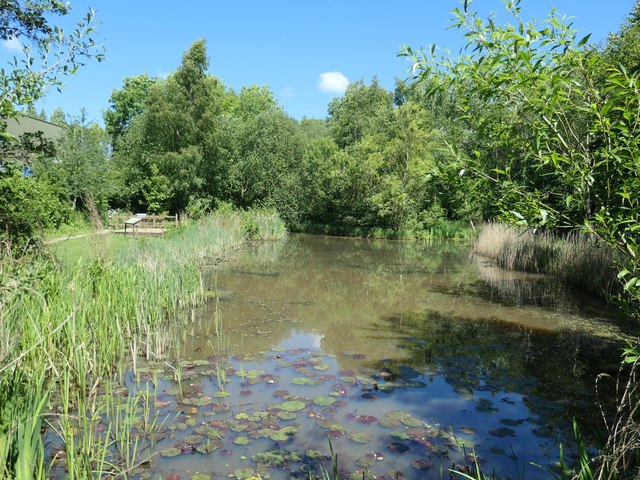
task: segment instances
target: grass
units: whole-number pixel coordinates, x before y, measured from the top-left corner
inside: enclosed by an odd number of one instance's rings
[[[199,268],[230,254],[247,239],[273,238],[284,234],[281,221],[271,212],[226,212],[205,218],[163,239],[113,239],[103,235],[82,239],[76,244],[54,246],[51,252],[27,252],[18,256],[6,246],[0,256],[0,401],[0,476],[4,478],[47,478],[51,466],[46,463],[40,427],[45,425],[62,443],[56,457],[62,457],[68,478],[101,478],[103,474],[124,476],[141,461],[138,436],[132,437],[130,418],[138,408],[123,399],[115,403],[97,399],[101,386],[115,378],[117,367],[127,355],[160,358],[172,343],[171,328],[187,320],[189,309],[206,300]],[[107,435],[96,430],[96,424],[111,418]],[[52,420],[42,423],[46,413],[54,413]],[[136,405],[150,401],[147,397],[135,400]]]
[[[483,227],[474,245],[474,251],[478,254],[496,261],[499,266],[507,269],[555,275],[566,283],[607,298],[616,292],[618,285],[616,273],[614,252],[609,248],[599,243],[592,237],[576,232],[561,237],[550,232],[536,232],[511,228],[501,224],[491,223]]]

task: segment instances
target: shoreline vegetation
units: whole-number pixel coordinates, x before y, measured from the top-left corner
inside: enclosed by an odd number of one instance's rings
[[[536,232],[530,229],[512,227],[498,223],[487,223],[481,228],[473,247],[474,253],[494,261],[499,267],[509,270],[551,275],[555,276],[566,284],[596,295],[605,300],[609,300],[620,292],[620,285],[617,278],[616,255],[611,248],[589,235],[576,231],[560,236],[548,231]]]
[[[199,268],[221,261],[247,241],[278,240],[286,235],[284,224],[273,210],[232,211],[227,209],[199,220],[162,240],[141,238],[109,247],[107,236],[92,236],[90,254],[85,250],[79,259],[60,262],[50,250],[30,252],[18,256],[5,244],[0,263],[0,463],[2,478],[49,478],[49,468],[63,468],[68,478],[101,478],[105,475],[124,476],[145,459],[132,440],[133,422],[109,422],[107,433],[95,427],[105,418],[132,418],[153,401],[152,394],[130,399],[113,396],[116,374],[123,375],[123,360],[130,354],[135,365],[136,357],[161,358],[171,345],[171,327],[189,320],[189,310],[207,300]],[[62,445],[58,451],[46,453],[41,432],[45,429],[55,432]],[[152,434],[154,419],[146,417],[144,434]]]

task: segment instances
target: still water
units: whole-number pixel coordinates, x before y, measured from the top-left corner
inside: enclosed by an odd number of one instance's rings
[[[482,469],[501,478],[549,478],[559,459],[559,443],[563,443],[571,462],[572,422],[575,417],[591,439],[602,423],[594,390],[596,376],[604,370],[614,376],[620,359],[621,318],[599,301],[568,291],[549,278],[503,271],[471,254],[468,246],[455,243],[426,244],[292,235],[287,241],[258,245],[205,272],[205,285],[219,297],[194,314],[193,321],[180,334],[181,393],[166,379],[160,385],[159,404],[178,410],[172,433],[159,441],[153,471],[167,478],[261,477],[306,478],[332,471],[330,448],[338,454],[338,468],[346,475],[414,479],[450,477],[449,470],[473,465],[474,453]],[[599,392],[604,396],[613,382],[603,377]]]

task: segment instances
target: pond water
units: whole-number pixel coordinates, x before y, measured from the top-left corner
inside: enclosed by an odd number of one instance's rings
[[[572,420],[576,418],[587,438],[593,438],[602,422],[594,387],[597,374],[603,370],[615,376],[620,357],[622,319],[599,301],[567,290],[550,278],[503,271],[472,255],[467,245],[454,243],[427,244],[293,235],[284,242],[257,245],[205,272],[205,284],[219,298],[196,312],[188,326],[178,334],[176,365],[140,368],[135,379],[131,373],[127,388],[145,388],[140,375],[156,387],[155,408],[164,413],[163,433],[151,447],[157,454],[140,477],[195,479],[222,477],[303,478],[332,474],[331,448],[336,454],[341,474],[399,479],[449,478],[449,469],[473,468],[474,455],[483,470],[500,478],[548,479],[558,463],[560,442],[571,462],[573,441]],[[613,382],[604,379],[599,389],[606,410],[608,389]]]

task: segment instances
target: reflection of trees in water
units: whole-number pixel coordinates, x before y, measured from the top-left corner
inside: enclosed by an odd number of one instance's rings
[[[239,344],[241,335],[243,351],[258,351],[270,348],[286,338],[297,328],[323,336],[322,346],[327,352],[338,353],[347,350],[374,351],[386,356],[402,354],[393,335],[376,328],[371,324],[385,314],[424,307],[427,293],[434,284],[458,283],[468,268],[468,256],[459,254],[467,248],[459,244],[432,245],[402,242],[367,241],[295,235],[286,242],[259,245],[240,254],[234,261],[222,264],[218,272],[211,272],[205,280],[206,285],[216,285],[233,298],[228,302],[222,302],[223,326],[234,344]]]
[[[502,392],[523,394],[527,406],[544,431],[557,443],[573,444],[571,433],[572,418],[577,418],[584,432],[592,435],[603,426],[595,395],[595,379],[604,361],[617,361],[620,344],[605,344],[599,339],[568,331],[544,332],[487,319],[457,319],[444,317],[436,313],[425,313],[386,318],[385,324],[400,335],[408,337],[402,346],[410,352],[410,361],[377,363],[376,368],[386,368],[392,372],[407,364],[418,370],[441,374],[459,395],[470,399],[475,392],[489,390],[494,396]],[[612,406],[612,393],[602,384],[599,393],[606,406]]]

